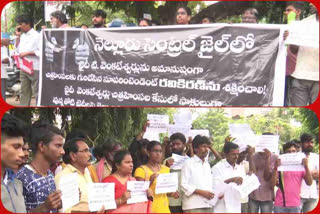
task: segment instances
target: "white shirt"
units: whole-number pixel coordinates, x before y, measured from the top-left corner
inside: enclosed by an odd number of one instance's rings
[[[199,189],[213,192],[212,191],[212,178],[211,173],[210,166],[207,160],[203,162],[199,157],[195,155],[195,156],[187,160],[184,164],[181,170],[181,188],[183,193],[182,196],[182,209],[187,210],[199,208],[211,208],[211,206],[206,202],[206,198],[194,193],[195,189]]]
[[[319,81],[319,48],[314,48],[302,46],[299,46],[299,48],[297,58],[295,71],[290,75],[297,79]],[[301,21],[302,22],[310,28],[318,28],[318,32],[319,30],[319,23],[316,19],[316,15],[312,15]]]
[[[40,56],[41,37],[39,33],[32,28],[26,33],[23,33],[20,38],[20,42],[16,50],[18,54],[26,52],[34,52],[35,54],[35,56],[28,56],[26,57],[27,59],[32,61],[33,63],[33,69],[35,70],[39,70],[40,66],[39,56]]]
[[[317,188],[316,180],[313,180],[312,185],[310,186],[307,185],[303,179],[302,181],[300,197],[306,199],[311,198],[315,199],[319,198],[319,194]],[[311,173],[314,171],[319,171],[319,155],[315,153],[310,153],[309,159],[308,162],[308,166]]]
[[[218,201],[214,208],[214,213],[241,213],[241,199],[239,191],[234,188],[237,184],[236,184],[232,182],[232,183],[227,184],[226,187],[223,199],[219,200]],[[216,164],[212,168],[213,186],[218,185],[226,180],[235,177],[240,177],[244,178],[246,174],[243,166],[236,164],[235,163],[235,167],[229,164],[229,162],[225,159],[223,159]]]

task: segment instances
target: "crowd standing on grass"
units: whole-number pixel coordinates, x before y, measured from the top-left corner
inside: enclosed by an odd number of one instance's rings
[[[5,208],[12,212],[72,212],[72,208],[62,211],[62,190],[60,184],[67,175],[76,174],[79,188],[79,195],[73,195],[82,203],[88,203],[88,185],[94,183],[115,183],[114,197],[117,209],[102,206],[98,212],[126,213],[131,212],[176,213],[287,213],[309,212],[315,208],[318,202],[319,160],[319,155],[313,152],[314,137],[306,133],[302,134],[300,140],[293,140],[285,143],[282,150],[282,154],[290,154],[305,155],[300,164],[304,170],[296,171],[278,171],[281,164],[280,156],[272,153],[267,149],[261,152],[255,152],[254,147],[248,146],[240,151],[239,145],[234,142],[230,137],[226,137],[222,152],[212,148],[214,142],[208,137],[199,135],[188,139],[181,133],[174,133],[163,142],[144,140],[144,135],[148,122],[143,129],[132,141],[127,150],[122,143],[114,139],[107,139],[102,143],[95,146],[92,154],[88,144],[88,138],[85,130],[72,130],[65,136],[64,132],[58,128],[43,121],[35,121],[29,130],[22,121],[9,114],[4,114],[1,123],[1,199]],[[178,173],[178,187],[175,192],[163,193],[155,193],[159,174]],[[146,181],[150,182],[146,192],[148,201],[133,203],[127,203],[132,194],[127,185],[128,181]],[[261,185],[248,195],[239,194],[237,187],[245,183],[254,174]],[[175,168],[175,156],[185,159],[180,168]],[[209,163],[210,155],[215,161]],[[93,154],[97,155],[94,162]],[[219,191],[223,186],[224,192]],[[263,135],[272,135],[271,132]],[[210,204],[214,199],[216,203]],[[169,151],[165,156],[165,151]]]
[[[285,91],[285,95],[284,106],[305,106],[314,102],[318,96],[319,88],[319,48],[315,48],[292,45],[288,45],[287,49]],[[29,15],[17,15],[16,20],[17,26],[15,32],[16,39],[15,41],[16,53],[20,58],[32,63],[33,68],[31,72],[20,71],[21,88],[19,97],[21,106],[30,106],[31,98],[37,99],[39,83],[39,74],[40,34],[33,29],[34,21]],[[319,25],[319,19],[316,7],[310,2],[310,11],[312,15],[302,20],[301,19],[303,12],[304,2],[288,2],[284,14],[288,23],[292,21],[292,17],[297,21],[301,21],[312,28]],[[120,20],[116,20],[108,25],[106,22],[107,14],[104,10],[98,9],[92,13],[92,26],[88,26],[84,24],[78,27],[83,29],[92,28],[120,27],[126,25]],[[5,48],[11,43],[8,39],[1,39],[1,89],[3,98],[5,98],[7,73],[6,75],[6,69],[12,61],[7,53],[9,51]],[[67,23],[67,17],[62,11],[56,11],[51,14],[50,24],[52,28],[66,29],[71,27]],[[192,13],[189,7],[178,7],[176,13],[176,25],[182,25],[190,24]],[[242,14],[242,23],[258,24],[260,15],[258,11],[254,8],[247,8]],[[158,25],[148,18],[140,18],[138,24],[141,27],[148,27]],[[204,16],[201,21],[202,24],[208,24],[215,23],[211,16]],[[284,34],[284,40],[290,34],[286,31]],[[51,49],[46,51],[46,55],[50,55]],[[229,20],[228,24],[233,24]]]

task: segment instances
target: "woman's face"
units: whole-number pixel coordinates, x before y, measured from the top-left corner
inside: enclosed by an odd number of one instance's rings
[[[162,147],[159,145],[155,145],[151,150],[150,152],[149,150],[149,160],[153,161],[151,162],[161,163],[162,155]]]
[[[126,154],[128,155],[125,155],[123,160],[122,160],[120,165],[117,165],[117,171],[119,171],[123,174],[128,175],[132,174],[133,168],[133,162],[132,158],[130,154]]]

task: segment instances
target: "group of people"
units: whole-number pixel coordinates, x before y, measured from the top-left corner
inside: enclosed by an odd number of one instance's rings
[[[88,204],[88,184],[95,183],[115,183],[115,201],[118,208],[112,209],[102,206],[99,212],[122,213],[134,212],[173,213],[259,213],[288,213],[309,212],[315,208],[318,201],[319,155],[313,152],[313,137],[308,134],[302,134],[300,141],[294,140],[283,144],[283,153],[294,153],[303,152],[306,156],[302,162],[304,171],[278,171],[281,162],[278,156],[265,149],[264,152],[254,152],[254,148],[248,146],[246,150],[240,152],[239,147],[230,137],[226,138],[223,151],[219,152],[212,148],[212,141],[207,137],[198,135],[192,139],[187,139],[182,133],[174,133],[162,143],[143,138],[147,123],[142,131],[133,139],[127,151],[121,143],[113,139],[107,139],[95,146],[92,153],[88,145],[88,137],[84,131],[74,129],[65,136],[63,131],[53,125],[40,121],[33,122],[31,129],[27,129],[23,122],[10,114],[5,114],[2,119],[1,126],[1,199],[5,208],[13,212],[57,212],[62,211],[62,192],[59,184],[65,176],[73,173],[77,174],[77,180],[80,192],[79,201]],[[146,192],[148,201],[131,204],[126,204],[131,195],[127,187],[127,181],[149,181],[150,185]],[[156,194],[157,176],[167,173],[178,173],[178,188],[175,192]],[[248,195],[239,194],[236,187],[246,182],[247,175],[256,175],[260,183],[259,187]],[[181,168],[174,168],[174,154],[186,158]],[[216,205],[209,204],[213,199],[217,200]],[[75,211],[71,208],[63,212]],[[29,157],[29,149],[32,153],[32,158]],[[215,191],[223,187],[224,191]],[[93,161],[93,154],[97,160]]]
[[[285,105],[294,106],[304,106],[312,103],[317,99],[319,88],[319,48],[314,48],[301,46],[289,45],[287,48],[286,73],[286,80]],[[30,106],[32,94],[37,100],[39,79],[39,58],[40,50],[39,43],[41,34],[33,29],[33,22],[30,16],[26,15],[21,15],[16,18],[17,25],[15,34],[17,38],[15,42],[16,51],[20,58],[26,58],[33,62],[33,72],[29,73],[20,71],[21,87],[20,102],[22,106]],[[294,14],[295,20],[300,20],[303,12],[303,2],[292,2],[288,2],[284,14],[288,20],[289,14]],[[69,28],[68,21],[66,15],[60,11],[56,11],[51,14],[51,24],[52,28]],[[99,9],[94,11],[92,18],[92,28],[105,28],[107,15],[105,11]],[[187,7],[179,7],[176,13],[176,24],[182,25],[190,23],[191,15],[191,10]],[[242,15],[242,23],[259,23],[259,14],[257,10],[253,8],[247,8]],[[310,10],[313,15],[301,21],[312,28],[318,26],[318,13],[316,7],[310,3]],[[1,69],[2,95],[5,99],[5,78],[7,78],[5,72],[5,64],[9,62],[7,58],[6,54],[1,54],[2,65]],[[138,25],[142,27],[147,26],[153,26],[151,20],[144,18],[139,21]],[[212,17],[203,17],[201,23],[206,24],[213,23]],[[2,39],[2,46],[8,45],[9,41]],[[81,25],[81,28],[88,28],[88,25]],[[285,32],[284,37],[286,39],[289,33]]]

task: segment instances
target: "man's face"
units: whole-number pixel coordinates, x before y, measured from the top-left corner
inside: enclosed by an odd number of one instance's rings
[[[296,18],[297,20],[301,12],[300,10],[295,8],[294,6],[290,5],[288,6],[287,6],[284,12],[284,13],[286,17],[287,20],[288,18],[289,13],[293,12],[296,13]]]
[[[4,167],[9,168],[13,170],[18,170],[20,165],[23,163],[23,159],[24,155],[22,148],[24,143],[23,141],[23,137],[11,137],[13,138],[6,137],[5,141],[1,145],[1,163]]]
[[[303,142],[302,145],[302,151],[305,152],[309,152],[307,153],[312,152],[313,148],[313,140],[311,140],[307,142]]]
[[[239,156],[239,149],[231,149],[229,153],[225,154],[225,156],[228,162],[232,165],[234,165],[236,163]]]
[[[210,20],[207,18],[203,18],[202,20],[202,24],[210,24]]]
[[[30,150],[29,145],[30,144],[26,143],[23,145],[23,149],[22,147],[24,154],[24,158],[23,159],[25,165],[27,162],[28,162],[30,154]]]
[[[74,155],[74,160],[73,158],[74,163],[75,163],[79,166],[84,167],[84,168],[90,165],[91,157],[92,156],[89,149],[88,145],[84,142],[83,141],[79,141],[77,142],[78,150]]]
[[[257,20],[254,14],[253,15],[250,11],[246,11],[242,16],[242,23],[257,23]]]
[[[171,146],[173,154],[174,153],[180,155],[182,155],[185,148],[185,145],[181,140],[177,139],[175,140],[173,140]]]
[[[95,27],[103,27],[105,19],[103,17],[99,16],[93,16],[92,18],[92,22]]]
[[[195,148],[195,153],[200,159],[204,159],[208,154],[208,146],[207,144],[203,144],[201,145],[197,148]]]
[[[23,33],[27,33],[31,28],[30,24],[29,24],[22,22],[23,23],[18,23],[18,28],[20,28]]]
[[[59,135],[55,135],[52,139],[53,140],[46,145],[43,145],[43,154],[50,164],[54,164],[58,162],[62,157],[65,153],[64,149],[63,148],[64,143],[64,139],[63,137]]]
[[[295,146],[291,146],[291,147],[285,150],[285,153],[297,153],[297,150]]]
[[[190,20],[191,17],[188,15],[184,8],[180,8],[180,10],[179,8],[176,14],[176,20],[177,24],[188,24]]]

